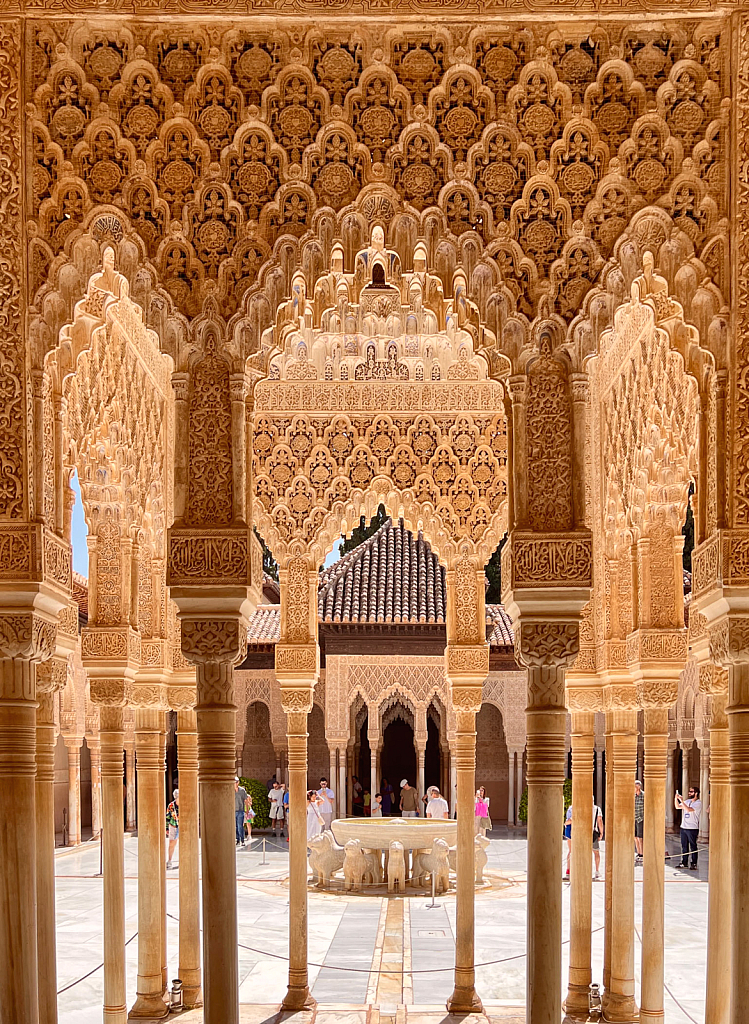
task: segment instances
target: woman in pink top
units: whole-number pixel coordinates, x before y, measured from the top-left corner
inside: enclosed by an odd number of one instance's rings
[[[487,831],[491,829],[491,823],[489,815],[489,798],[486,797],[483,785],[476,791],[475,802],[475,822],[476,832],[485,836]]]

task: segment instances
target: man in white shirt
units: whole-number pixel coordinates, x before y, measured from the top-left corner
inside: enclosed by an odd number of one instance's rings
[[[277,828],[279,836],[283,836],[284,828],[284,807],[283,803],[284,791],[284,785],[274,780],[272,788],[269,792],[270,812],[270,816],[274,837],[277,833]]]
[[[320,784],[320,789],[316,792],[323,802],[318,805],[322,816],[325,830],[330,831],[333,817],[335,795],[333,790],[328,787],[327,779],[321,777]]]
[[[434,787],[431,798],[427,804],[426,813],[427,818],[440,819],[447,819],[449,815],[449,810],[447,802],[442,798],[438,789]]]
[[[698,849],[697,842],[702,806],[699,787],[689,787],[688,798],[684,798],[677,792],[675,796],[675,808],[682,811],[682,818],[680,830],[682,857],[679,867],[697,870],[698,862]],[[691,864],[688,865],[689,854],[691,850]]]

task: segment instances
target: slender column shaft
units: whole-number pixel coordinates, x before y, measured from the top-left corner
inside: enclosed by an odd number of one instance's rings
[[[526,1011],[528,1024],[554,1024],[561,1019],[562,962],[561,957],[562,927],[562,873],[563,787],[566,757],[565,738],[566,712],[563,704],[564,670],[554,667],[533,666],[528,667],[527,750],[528,819],[527,840],[528,905],[527,946],[528,953]],[[559,706],[534,706],[535,695],[550,693],[554,688],[560,700]]]
[[[233,667],[225,661],[197,665],[198,706],[197,713],[202,865],[204,1024],[238,1024],[238,976],[237,907],[234,796],[234,756],[236,708],[233,703]],[[202,694],[209,698],[220,695],[226,699],[225,703],[201,703]]]
[[[347,807],[346,766],[346,749],[342,747],[338,752],[338,770],[339,774],[338,785],[338,800],[339,816],[344,817],[348,814]]]
[[[307,758],[307,711],[287,711],[287,735],[289,766],[289,966],[288,989],[282,1005],[283,1009],[296,1010],[314,1005],[308,986],[307,950],[308,942],[307,932],[308,924],[306,818]]]
[[[416,786],[419,797],[423,796],[425,789],[425,747],[421,746],[417,748],[417,763],[418,777],[416,781]]]
[[[664,892],[666,775],[668,755],[668,712],[666,708],[646,708],[644,712],[644,806],[641,988],[640,1021],[661,1024],[664,1020]]]
[[[178,728],[177,735],[179,778],[179,976],[183,983],[184,1002],[186,1006],[193,1007],[202,1004],[200,953],[199,888],[198,781],[197,718],[195,710],[178,711]]]
[[[508,760],[508,810],[507,814],[508,826],[514,825],[514,783],[515,761],[515,752],[510,750]]]
[[[1,659],[0,664],[0,823],[0,951],[0,992],[2,996],[3,1024],[37,1024],[39,1019],[37,973],[35,764],[36,720],[34,668],[31,662],[18,659]]]
[[[103,869],[104,987],[104,1003],[103,1014],[104,1024],[123,1024],[126,1020],[124,871],[123,810],[123,753],[124,731],[122,707],[100,707],[100,728],[103,824],[102,845]]]
[[[605,714],[606,722],[605,750],[606,756],[606,808],[604,822],[604,831],[606,835],[605,850],[604,913],[604,956],[602,978],[605,992],[610,988],[611,968],[612,901],[613,855],[613,831],[609,827],[614,815],[616,782],[612,766],[612,739],[613,717],[611,711]]]
[[[681,791],[682,795],[688,794],[690,783],[690,777],[691,749],[684,747],[682,750],[682,768]]]
[[[729,703],[728,710],[730,758],[731,878],[732,937],[731,946],[731,987],[730,1024],[744,1024],[749,998],[749,896],[749,663],[740,663],[729,666]]]
[[[729,746],[728,723],[725,711],[726,696],[713,695],[712,702],[710,741],[710,824],[708,908],[707,971],[705,1024],[728,1024],[731,983],[731,856],[730,845],[731,823],[731,793],[729,783]]]
[[[66,743],[68,760],[68,845],[73,846],[80,845],[81,840],[80,776],[81,758],[80,756],[81,744],[79,740],[77,746],[73,740],[70,744]]]
[[[92,834],[95,837],[99,835],[101,830],[101,783],[100,760],[100,745],[99,747],[98,737],[96,741],[92,740],[88,741],[90,755],[91,777]]]
[[[329,786],[335,793],[335,797],[332,810],[334,818],[338,816],[337,810],[339,797],[336,776],[337,778],[337,772],[336,749],[332,745],[329,750],[329,771],[328,782]]]
[[[130,832],[136,830],[136,796],[135,773],[135,751],[133,746],[126,748],[125,757],[125,776],[126,798],[126,830]]]
[[[55,887],[54,849],[55,845],[54,818],[54,693],[46,692],[37,695],[39,704],[36,714],[36,871],[37,893],[37,937],[38,961],[42,968],[38,973],[39,1024],[57,1024]]]
[[[456,757],[455,744],[451,747],[450,766],[450,788],[449,805],[451,814],[456,817],[457,805],[457,776]]]
[[[710,802],[710,775],[709,766],[711,751],[707,746],[700,747],[700,798],[702,802],[703,809],[708,809]],[[707,813],[702,813],[700,818],[699,839],[700,842],[707,842],[709,834],[710,820],[710,815]]]
[[[160,714],[159,747],[159,778],[158,785],[160,826],[158,835],[160,851],[159,868],[159,879],[161,896],[160,919],[160,941],[161,959],[162,993],[165,993],[168,987],[167,964],[167,919],[166,915],[167,907],[166,896],[166,830],[165,826],[166,808],[166,733],[167,729],[166,714],[163,710]]]
[[[633,847],[634,827],[634,788],[637,746],[637,711],[613,711],[612,766],[615,779],[614,802],[610,804],[608,834],[613,841],[613,850],[608,850],[612,864],[612,899],[611,924],[610,981],[603,998],[603,1013],[605,1021],[628,1022],[636,1020],[637,1010],[634,998],[634,861]]]
[[[674,825],[674,805],[675,783],[674,750],[669,748],[668,752],[667,761],[666,795],[665,822],[667,831],[673,831]]]
[[[378,767],[377,763],[378,759],[377,750],[370,748],[370,793],[372,800],[375,793],[379,790],[378,781]]]
[[[572,840],[570,900],[570,951],[569,984],[565,1008],[569,1016],[587,1016],[589,1005],[589,989],[592,978],[591,961],[592,880],[591,872],[592,854],[593,788],[595,714],[591,712],[572,712]]]
[[[136,1000],[130,1012],[130,1019],[161,1019],[169,1013],[163,999],[161,951],[161,834],[163,827],[160,811],[159,789],[163,780],[160,752],[160,732],[164,714],[156,709],[139,709],[135,712],[135,734],[138,788],[138,967]]]
[[[474,868],[476,736],[474,712],[456,711],[457,728],[454,747],[457,782],[456,936],[455,988],[447,1004],[448,1011],[452,1013],[482,1012],[482,1005],[475,988],[475,875]]]
[[[523,769],[523,757],[524,751],[520,750],[517,756],[516,783],[515,817],[516,823],[519,823],[519,811],[524,788]]]
[[[603,808],[603,751],[597,748],[596,753],[596,781],[595,800],[599,807]]]

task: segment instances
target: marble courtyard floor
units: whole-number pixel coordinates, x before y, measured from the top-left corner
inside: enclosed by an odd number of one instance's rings
[[[309,893],[310,984],[319,1006],[313,1024],[428,1024],[444,1019],[444,1002],[452,990],[455,914],[454,892],[439,898],[435,909],[423,895],[388,899],[378,895]],[[518,833],[501,829],[491,833],[488,872],[491,885],[476,896],[476,965],[476,983],[491,1024],[524,1023],[526,891],[525,882],[526,842]],[[271,1022],[285,990],[288,900],[286,885],[288,844],[268,838],[264,866],[260,841],[237,853],[241,1024]],[[102,1000],[102,882],[99,876],[99,847],[95,843],[56,855],[58,944],[57,955],[60,1024],[100,1024]],[[704,1015],[707,903],[707,852],[702,851],[699,873],[677,871],[675,857],[666,866],[665,975],[667,1024],[702,1024]],[[125,872],[128,1005],[134,1001],[137,969],[137,836],[125,836]],[[169,978],[177,977],[179,874],[176,870],[167,875]],[[602,982],[604,886],[602,878],[593,885],[593,979]],[[639,931],[642,868],[636,867],[636,918]],[[569,885],[564,885],[564,937],[568,935]],[[181,1016],[186,1023],[202,1021],[200,1011]],[[638,933],[635,953],[638,994],[640,950]],[[568,947],[565,941],[563,955],[566,980]],[[669,853],[676,853],[676,844],[668,837]]]

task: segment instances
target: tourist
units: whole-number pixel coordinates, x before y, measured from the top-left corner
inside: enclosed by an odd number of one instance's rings
[[[362,816],[363,812],[363,792],[361,784],[357,776],[352,776],[352,810],[354,816]]]
[[[644,808],[644,791],[640,780],[635,780],[635,837],[636,861],[642,862],[643,848]]]
[[[284,785],[276,781],[269,793],[270,811],[270,817],[274,838],[278,831],[279,837],[284,835]]]
[[[392,786],[388,783],[387,779],[382,777],[380,790],[382,797],[382,804],[383,816],[390,816],[391,814],[394,796],[394,791]]]
[[[449,815],[449,810],[447,802],[442,797],[438,788],[433,786],[432,795],[427,805],[426,814],[427,818],[438,819],[447,819]]]
[[[314,789],[307,792],[307,837],[308,841],[315,836],[319,835],[324,830],[324,823],[322,814],[320,808],[322,800]]]
[[[235,814],[236,846],[244,846],[244,810],[247,793],[245,789],[240,785],[239,777],[235,776]]]
[[[365,787],[363,797],[363,812],[364,816],[371,816],[371,794],[369,790]]]
[[[317,795],[321,798],[320,810],[323,818],[325,830],[330,831],[333,818],[335,794],[333,790],[328,787],[327,779],[321,777],[320,782],[320,788]]]
[[[700,792],[699,787],[690,787],[688,791],[688,798],[683,798],[677,790],[675,797],[675,808],[683,812],[680,831],[682,858],[679,867],[697,870],[698,864],[698,850],[697,841],[702,807],[702,803],[699,797]],[[688,864],[689,854],[691,850],[691,864]]]
[[[602,812],[599,806],[594,804],[593,811],[593,853],[595,864],[595,870],[594,879],[600,879],[600,843],[603,839],[604,828]]]
[[[244,821],[247,831],[247,837],[248,843],[251,843],[251,834],[252,822],[255,816],[255,813],[252,806],[252,796],[248,792],[244,806]]]
[[[282,805],[286,824],[286,842],[289,843],[290,829],[289,803],[290,799],[290,793],[289,789],[282,785],[283,795]]]
[[[274,784],[276,783],[277,779],[276,775],[274,774],[272,778],[266,783],[266,787],[269,793],[272,789]]]
[[[374,803],[371,808],[371,817],[382,818],[382,797],[380,793],[375,794],[375,799]]]
[[[567,857],[565,878],[569,880],[570,874],[571,848],[572,832],[572,805],[570,805],[566,812],[564,828],[564,838],[567,844]]]
[[[169,841],[166,868],[171,870],[173,867],[172,859],[179,837],[179,799],[178,801],[179,789],[173,790],[173,800],[168,806],[166,812],[166,823],[167,837]]]
[[[424,812],[424,816],[426,816],[426,808],[429,801],[432,797],[432,795],[436,787],[432,786],[428,786],[426,792],[422,798],[423,808]]]
[[[482,785],[476,792],[475,799],[475,825],[476,831],[485,837],[487,831],[491,829],[491,821],[489,815],[489,799],[485,793],[485,789]]]
[[[403,817],[408,818],[418,817],[418,795],[416,789],[409,785],[407,778],[403,778],[400,783],[401,789],[400,802],[399,806]]]

